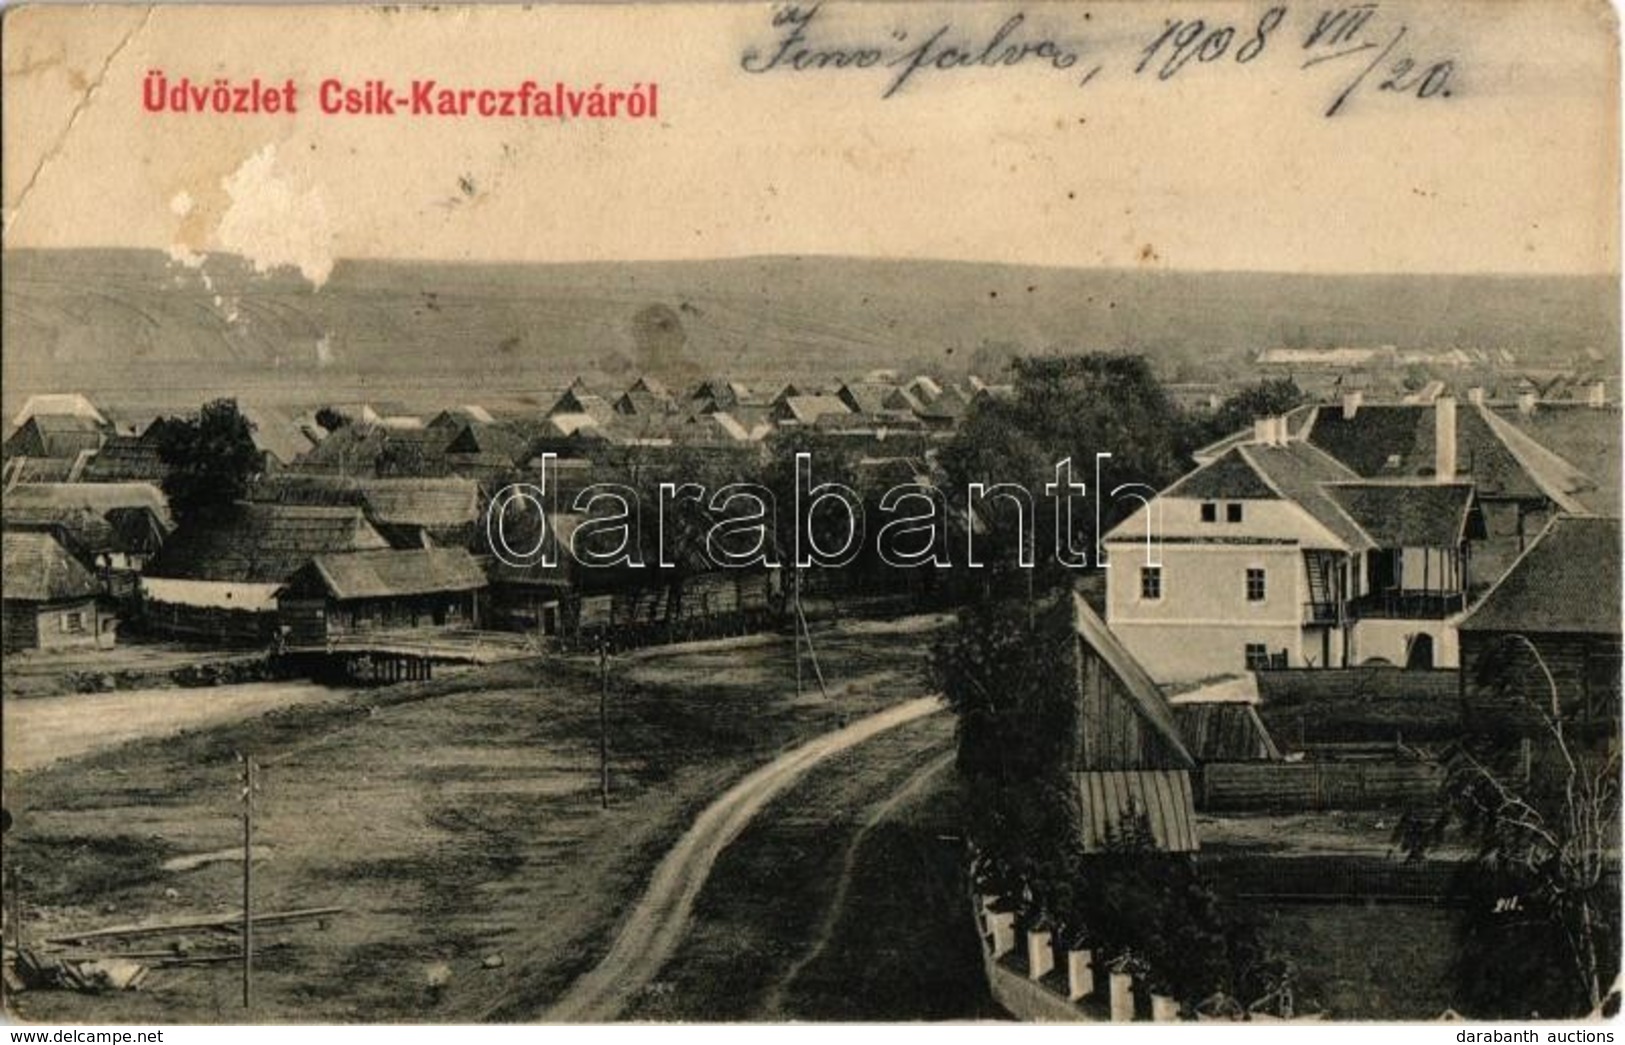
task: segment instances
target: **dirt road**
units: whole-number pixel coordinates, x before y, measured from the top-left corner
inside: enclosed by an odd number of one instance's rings
[[[619,1016],[629,999],[653,980],[677,947],[701,889],[718,856],[764,806],[817,764],[880,733],[946,709],[938,696],[909,701],[870,716],[800,746],[750,774],[704,810],[657,867],[649,885],[601,963],[583,975],[543,1018],[560,1023],[607,1021]]]
[[[914,801],[954,764],[956,750],[951,747],[917,770],[896,790],[874,808],[847,846],[835,892],[811,944],[803,955],[791,965],[775,984],[763,1006],[765,1017],[777,1020],[785,1018],[785,996],[797,977],[823,955],[833,937],[840,918],[845,914],[859,854],[874,828],[885,822],[907,803]]]

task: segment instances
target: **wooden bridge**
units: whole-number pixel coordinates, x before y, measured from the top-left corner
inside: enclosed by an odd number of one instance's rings
[[[286,644],[279,653],[317,677],[342,675],[346,682],[380,685],[432,679],[435,664],[485,665],[536,656],[541,651],[534,637],[516,633],[457,629],[414,628],[360,631],[332,637],[322,643]]]

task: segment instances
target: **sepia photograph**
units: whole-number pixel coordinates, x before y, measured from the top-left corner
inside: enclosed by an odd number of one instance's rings
[[[1606,1027],[1621,993],[1621,366],[1619,13],[1604,0],[782,0],[455,6],[28,4],[0,11],[3,407],[3,1019],[18,1026],[659,1024],[1092,1024],[1174,1027],[1356,1023]]]

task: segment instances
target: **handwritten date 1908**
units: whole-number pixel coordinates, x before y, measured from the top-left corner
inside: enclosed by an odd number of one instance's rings
[[[1398,51],[1409,31],[1406,25],[1374,39],[1370,34],[1381,7],[1376,1],[1323,9],[1316,14],[1301,44],[1306,57],[1301,66],[1304,71],[1324,64],[1359,69],[1343,85],[1323,115],[1338,116],[1361,88],[1370,85],[1374,90],[1423,100],[1451,97],[1450,83],[1456,68],[1453,60],[1424,61]],[[1288,16],[1286,5],[1268,7],[1251,27],[1214,23],[1201,19],[1167,19],[1161,32],[1140,52],[1135,74],[1153,73],[1159,81],[1169,81],[1193,62],[1205,66],[1231,56],[1236,63],[1245,65],[1260,56]],[[1344,61],[1369,52],[1374,56],[1355,63]]]
[[[1232,53],[1236,63],[1246,64],[1257,58],[1264,50],[1271,33],[1279,27],[1287,12],[1284,6],[1274,6],[1265,11],[1247,35],[1237,43],[1238,31],[1235,26],[1211,24],[1201,19],[1167,21],[1163,31],[1142,52],[1134,73],[1141,74],[1153,67],[1160,55],[1164,59],[1156,71],[1157,79],[1167,81],[1193,60],[1205,64],[1217,61]]]
[[[1119,34],[1087,40],[1084,27],[1074,22],[1071,34],[1040,28],[1061,20],[1051,7],[1032,20],[1018,8],[996,26],[976,18],[974,27],[961,27],[930,12],[912,25],[909,18],[885,31],[855,31],[851,19],[823,19],[822,0],[788,0],[773,9],[771,45],[743,49],[738,64],[745,73],[807,73],[873,70],[887,81],[882,98],[894,98],[908,86],[948,72],[995,72],[1022,66],[1060,73],[1082,88],[1115,65],[1113,50],[1122,42],[1146,40],[1133,59],[1132,74],[1154,83],[1195,77],[1194,68],[1280,69],[1283,57],[1305,73],[1325,66],[1344,77],[1323,116],[1337,117],[1361,91],[1425,101],[1452,97],[1457,67],[1454,55],[1423,58],[1415,55],[1408,25],[1389,22],[1385,0],[1358,0],[1340,5],[1320,0],[1313,6],[1282,2],[1229,22],[1200,17],[1168,18],[1154,37]],[[1092,14],[1083,8],[1079,21],[1089,21]]]

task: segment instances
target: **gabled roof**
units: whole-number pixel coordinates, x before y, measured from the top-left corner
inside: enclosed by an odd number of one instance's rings
[[[86,418],[98,423],[105,423],[105,417],[88,398],[78,393],[35,394],[29,397],[11,423],[19,428],[31,418],[37,416],[61,416],[66,415]]]
[[[906,388],[918,399],[923,403],[930,403],[943,394],[944,389],[940,384],[928,375],[918,375],[906,384]]]
[[[160,549],[173,529],[172,525],[161,519],[147,507],[120,507],[108,510],[105,517],[113,532],[113,545],[118,551],[151,554]]]
[[[388,548],[386,540],[366,519],[358,507],[318,507],[239,502],[215,519],[195,521],[180,528],[143,572],[150,577],[246,583],[281,583],[316,554]]]
[[[869,414],[881,413],[889,409],[908,409],[908,407],[895,407],[889,404],[896,401],[896,395],[900,390],[897,384],[865,381],[844,383],[837,391],[837,395],[853,412]]]
[[[1565,512],[1585,514],[1589,510],[1578,495],[1596,488],[1596,482],[1562,457],[1537,441],[1529,434],[1486,408],[1480,407],[1478,412],[1483,421],[1496,435],[1544,495]]]
[[[285,473],[259,480],[250,491],[249,500],[262,503],[333,507],[361,506],[374,524],[418,526],[433,530],[456,528],[475,522],[479,516],[478,483],[463,477],[345,477],[321,474]]]
[[[161,459],[156,442],[133,435],[116,435],[108,438],[85,467],[83,477],[85,482],[106,483],[135,480],[160,481],[170,469]]]
[[[572,385],[559,398],[547,412],[549,417],[562,414],[587,414],[602,423],[616,414],[610,403],[602,397]]]
[[[955,420],[964,416],[970,407],[971,399],[959,386],[950,386],[939,390],[937,394],[924,404],[918,413],[921,418],[947,420]]]
[[[1232,447],[1218,458],[1183,477],[1163,492],[1160,496],[1202,500],[1224,500],[1279,499],[1281,495],[1264,477],[1252,461],[1242,453],[1239,447]]]
[[[470,422],[486,424],[494,423],[497,419],[484,407],[477,404],[462,404],[442,410],[427,423],[428,427],[450,428],[454,430],[460,429],[462,425]]]
[[[1579,470],[1591,484],[1568,492],[1594,514],[1615,515],[1621,511],[1621,413],[1618,404],[1596,407],[1578,404],[1541,404],[1537,410],[1526,412],[1511,408],[1492,408],[1491,412],[1498,418],[1517,428]]]
[[[443,447],[447,454],[467,454],[498,455],[516,463],[522,463],[529,459],[534,438],[532,433],[515,424],[499,422],[491,424],[472,423],[465,425],[461,431]]]
[[[486,578],[474,558],[462,549],[409,549],[401,550],[365,551],[317,555],[295,575],[288,588],[296,588],[306,581],[315,581],[333,600],[346,600],[408,596],[442,592],[460,592],[476,590],[486,586]]]
[[[1238,452],[1249,461],[1263,478],[1286,498],[1293,501],[1348,548],[1358,550],[1373,547],[1374,543],[1327,491],[1330,484],[1358,480],[1358,476],[1328,455],[1305,443],[1291,441],[1280,445],[1249,444],[1238,448]]]
[[[130,482],[126,483],[39,483],[20,485],[6,492],[4,502],[7,508],[24,507],[84,508],[103,515],[115,508],[148,508],[161,520],[168,520],[170,516],[166,498],[160,489],[151,483]]]
[[[650,392],[634,388],[622,394],[613,405],[614,410],[621,414],[644,415],[656,415],[671,412],[673,402],[667,397]]]
[[[1435,463],[1435,430],[1437,411],[1435,404],[1361,404],[1353,417],[1346,417],[1339,407],[1318,407],[1307,434],[1307,440],[1365,478],[1386,479],[1432,477]],[[1542,476],[1543,468],[1561,470],[1549,458],[1535,459],[1538,455],[1517,452],[1508,442],[1508,430],[1517,431],[1484,408],[1468,404],[1456,411],[1458,478],[1472,480],[1481,498],[1550,499],[1562,506],[1562,479],[1555,474]]]
[[[638,377],[627,391],[633,393],[647,395],[660,399],[669,399],[670,395],[663,383],[656,379],[645,375]]]
[[[840,397],[829,395],[798,395],[787,397],[781,404],[777,416],[804,424],[814,424],[820,417],[831,414],[845,414],[850,412],[848,405]]]
[[[52,534],[41,532],[16,532],[7,530],[0,538],[4,550],[0,555],[0,593],[6,601],[51,602],[92,597],[99,591],[95,576],[68,553]]]
[[[410,459],[415,459],[423,474],[443,473],[445,448],[453,436],[445,428],[393,429],[375,424],[352,424],[337,429],[306,453],[297,464],[300,469],[321,472],[335,472],[350,476],[375,474],[386,452],[395,447],[405,451]]]
[[[91,418],[64,414],[40,414],[31,417],[6,439],[5,448],[8,455],[18,453],[61,458],[73,458],[81,452],[99,448],[108,433],[102,423]]]
[[[568,436],[573,435],[585,428],[599,428],[599,420],[590,414],[582,413],[556,413],[549,416],[547,420],[553,430],[553,434]]]
[[[8,531],[46,532],[55,536],[69,552],[87,564],[94,562],[95,557],[110,551],[126,549],[117,548],[117,537],[110,522],[102,515],[87,509],[64,506],[18,505],[8,501],[3,508],[3,526]]]
[[[1471,484],[1387,483],[1334,483],[1326,487],[1333,499],[1380,548],[1455,548],[1467,535],[1468,522],[1474,499]]]
[[[1621,534],[1619,518],[1556,516],[1483,598],[1456,620],[1462,632],[1576,633],[1617,636],[1621,633]]]

